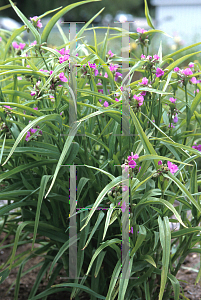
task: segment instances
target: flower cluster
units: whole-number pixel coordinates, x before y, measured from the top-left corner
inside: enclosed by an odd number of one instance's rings
[[[70,50],[68,49],[69,50],[65,50],[65,48],[60,49],[62,50],[55,50],[58,52],[62,55],[59,59],[59,62],[60,64],[64,62],[69,60],[70,56]]]
[[[148,35],[144,35],[144,33],[145,33],[148,31],[143,28],[138,27],[137,30],[138,36],[139,37],[135,40],[136,44],[142,45],[144,47],[148,47],[149,42]]]
[[[146,57],[143,53],[141,56],[141,60],[145,61],[146,62],[142,68],[146,70],[151,71],[153,73],[155,73],[156,77],[160,77],[164,75],[164,71],[160,68],[156,68],[156,64],[160,63],[159,62],[159,58],[160,59],[158,55],[157,54],[153,55],[153,57],[150,55],[149,55]]]
[[[180,69],[179,67],[175,67],[174,70],[175,73],[177,73],[178,81],[178,83],[182,85],[186,85],[189,81],[190,84],[196,84],[201,82],[201,80],[196,78],[199,76],[188,77],[192,75],[193,75],[193,71],[198,72],[200,72],[200,70],[194,70],[194,63],[189,63],[188,67],[185,69]],[[196,91],[199,92],[199,91],[200,90]]]
[[[33,16],[35,17],[30,17],[30,19],[32,22],[33,26],[37,28],[38,29],[39,27],[39,29],[43,27],[43,26],[40,19],[38,19],[38,16]]]
[[[196,142],[194,146],[192,146],[192,148],[197,150],[200,151],[201,151],[201,145],[196,145]]]
[[[177,166],[177,165],[174,164],[169,161],[167,161],[167,165],[165,164],[164,166],[161,160],[159,160],[158,165],[162,167],[161,168],[157,170],[157,172],[154,177],[157,177],[163,174],[164,173],[168,173],[169,170],[172,174],[173,174],[177,172],[179,170]]]
[[[13,48],[21,50],[23,50],[26,45],[27,44],[23,43],[18,44],[18,43],[14,41],[12,44]]]
[[[136,161],[139,157],[138,154],[135,154],[134,156],[133,152],[131,152],[131,156],[128,156],[126,160],[125,158],[125,163],[121,165],[122,169],[123,167],[126,172],[128,170],[129,172],[128,177],[132,176],[131,177],[132,180],[134,174],[136,174],[140,171],[141,167],[137,168],[137,164]]]
[[[29,141],[31,136],[35,134],[40,127],[39,126],[35,126],[38,128],[31,128],[29,132],[28,130],[25,140],[28,142]],[[35,138],[42,135],[42,131],[40,129],[39,131],[34,138]],[[31,122],[30,120],[29,122]]]

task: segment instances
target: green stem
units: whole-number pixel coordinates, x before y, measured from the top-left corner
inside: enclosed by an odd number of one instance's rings
[[[187,84],[185,84],[185,91],[186,107],[186,131],[190,130],[189,129],[190,119],[190,113],[188,105],[188,101],[187,88]],[[186,145],[187,139],[187,135],[184,140],[184,145]]]

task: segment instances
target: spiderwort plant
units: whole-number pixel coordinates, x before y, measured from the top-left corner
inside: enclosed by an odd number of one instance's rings
[[[59,288],[70,289],[72,300],[85,289],[92,299],[151,299],[168,300],[172,292],[175,300],[179,299],[180,287],[176,275],[184,259],[189,253],[201,250],[195,246],[199,239],[201,213],[198,186],[201,181],[197,158],[201,157],[200,144],[200,85],[200,65],[196,61],[184,67],[180,64],[191,57],[193,53],[173,61],[174,53],[164,57],[161,47],[148,55],[151,36],[160,31],[139,29],[130,35],[133,40],[137,38],[142,50],[138,58],[130,58],[131,67],[128,72],[131,78],[136,70],[141,74],[141,79],[132,81],[126,86],[121,67],[122,57],[108,47],[109,35],[99,45],[94,34],[96,46],[85,43],[79,45],[75,52],[70,53],[71,41],[67,43],[63,32],[64,44],[54,50],[46,44],[48,36],[56,21],[72,8],[91,1],[79,2],[66,7],[56,13],[43,30],[42,16],[27,19],[10,0],[13,7],[26,26],[21,30],[31,30],[35,40],[28,46],[19,36],[8,40],[0,67],[1,84],[0,123],[1,129],[0,180],[6,184],[1,189],[0,199],[7,200],[7,204],[0,208],[0,215],[3,219],[3,230],[15,235],[10,261],[1,266],[0,277],[8,273],[13,268],[21,265],[15,285],[15,294],[17,300],[19,290],[20,278],[23,274],[23,267],[33,255],[43,255],[44,259],[42,267],[30,292],[29,299],[33,300],[46,297]],[[71,234],[72,226],[68,223],[76,216],[77,232],[77,276],[60,285],[54,286],[55,279],[63,267],[68,278],[71,268],[70,255],[75,239]],[[122,276],[122,258],[125,254],[122,249],[122,234],[127,234],[130,239],[129,265],[131,278],[127,279]],[[22,253],[23,260],[15,256],[16,249],[22,243],[32,243],[32,253]],[[126,118],[126,114],[122,112],[123,98],[124,94],[129,94],[130,120]],[[45,272],[49,273],[46,290],[36,296],[38,286]],[[176,232],[171,232],[169,223],[173,214],[181,228]],[[76,60],[77,76],[70,76],[72,60]],[[125,123],[130,123],[130,135],[121,133]],[[149,25],[152,25],[146,1],[145,2],[145,13]],[[191,210],[193,218],[189,221],[186,215],[186,210]],[[72,82],[76,78],[78,88],[74,89]],[[70,110],[72,103],[77,105],[75,111]],[[77,38],[82,37],[83,29],[77,33]],[[125,220],[128,231],[122,232]],[[124,32],[117,28],[117,37]],[[77,196],[72,198],[73,189],[75,194],[77,185]],[[177,252],[170,253],[174,245]],[[180,202],[180,206],[175,206],[175,200]],[[129,197],[127,202],[123,200],[125,195]],[[72,206],[77,208],[74,214]],[[35,242],[40,246],[35,249]],[[72,174],[75,166],[77,171]],[[200,271],[196,280],[199,281]],[[144,48],[148,50],[145,56]],[[79,282],[77,277],[83,277]]]

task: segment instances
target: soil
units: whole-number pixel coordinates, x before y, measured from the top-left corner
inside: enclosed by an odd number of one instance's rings
[[[177,277],[184,292],[186,298],[180,297],[180,299],[201,300],[201,287],[199,283],[195,285],[195,280],[198,273],[200,261],[199,254],[192,253],[187,256],[178,273],[176,277]],[[21,278],[20,285],[19,295],[18,300],[27,300],[40,267],[39,267]],[[7,294],[7,291],[12,283],[13,283],[17,276],[18,268],[14,268],[11,272],[7,278],[0,286],[0,300],[14,300],[14,286]],[[70,300],[70,292],[60,292],[48,296],[46,300]],[[12,248],[6,248],[0,251],[0,265],[5,262],[8,258]],[[37,257],[30,260],[25,266],[23,270],[24,271],[35,265],[40,262],[43,258]],[[19,254],[24,251],[31,249],[31,244],[27,244],[18,247],[17,254]],[[55,283],[55,285],[66,281],[61,278],[67,276],[62,269]],[[45,290],[47,283],[47,279],[44,279],[40,285],[37,294]],[[88,300],[91,298],[84,292],[79,295],[79,300]],[[10,243],[13,237],[9,237],[4,243],[4,245]],[[3,232],[0,237],[0,243],[5,235]]]

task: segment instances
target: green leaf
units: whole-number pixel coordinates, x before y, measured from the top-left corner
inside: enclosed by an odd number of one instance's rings
[[[152,21],[151,16],[150,16],[148,7],[147,0],[144,0],[145,8],[145,14],[147,21],[148,25],[154,29],[155,29],[153,24]]]
[[[10,272],[9,268],[5,269],[4,271],[0,272],[0,284],[8,277]]]
[[[171,240],[171,235],[168,217],[166,215],[163,222],[160,216],[158,218],[159,227],[160,239],[163,251],[162,258],[162,266],[161,281],[159,297],[159,300],[163,300],[162,299],[164,292],[167,279],[168,269],[170,256]]]
[[[41,38],[39,33],[33,25],[24,15],[11,0],[8,1],[11,3],[11,4],[13,8],[19,17],[30,30],[34,36],[36,40],[39,45],[41,44]]]
[[[80,5],[92,2],[99,1],[101,0],[89,0],[87,1],[83,1],[75,3],[72,4],[67,6],[60,11],[54,15],[45,27],[42,34],[41,39],[41,41],[42,43],[47,42],[48,37],[53,27],[61,17],[72,9]]]

